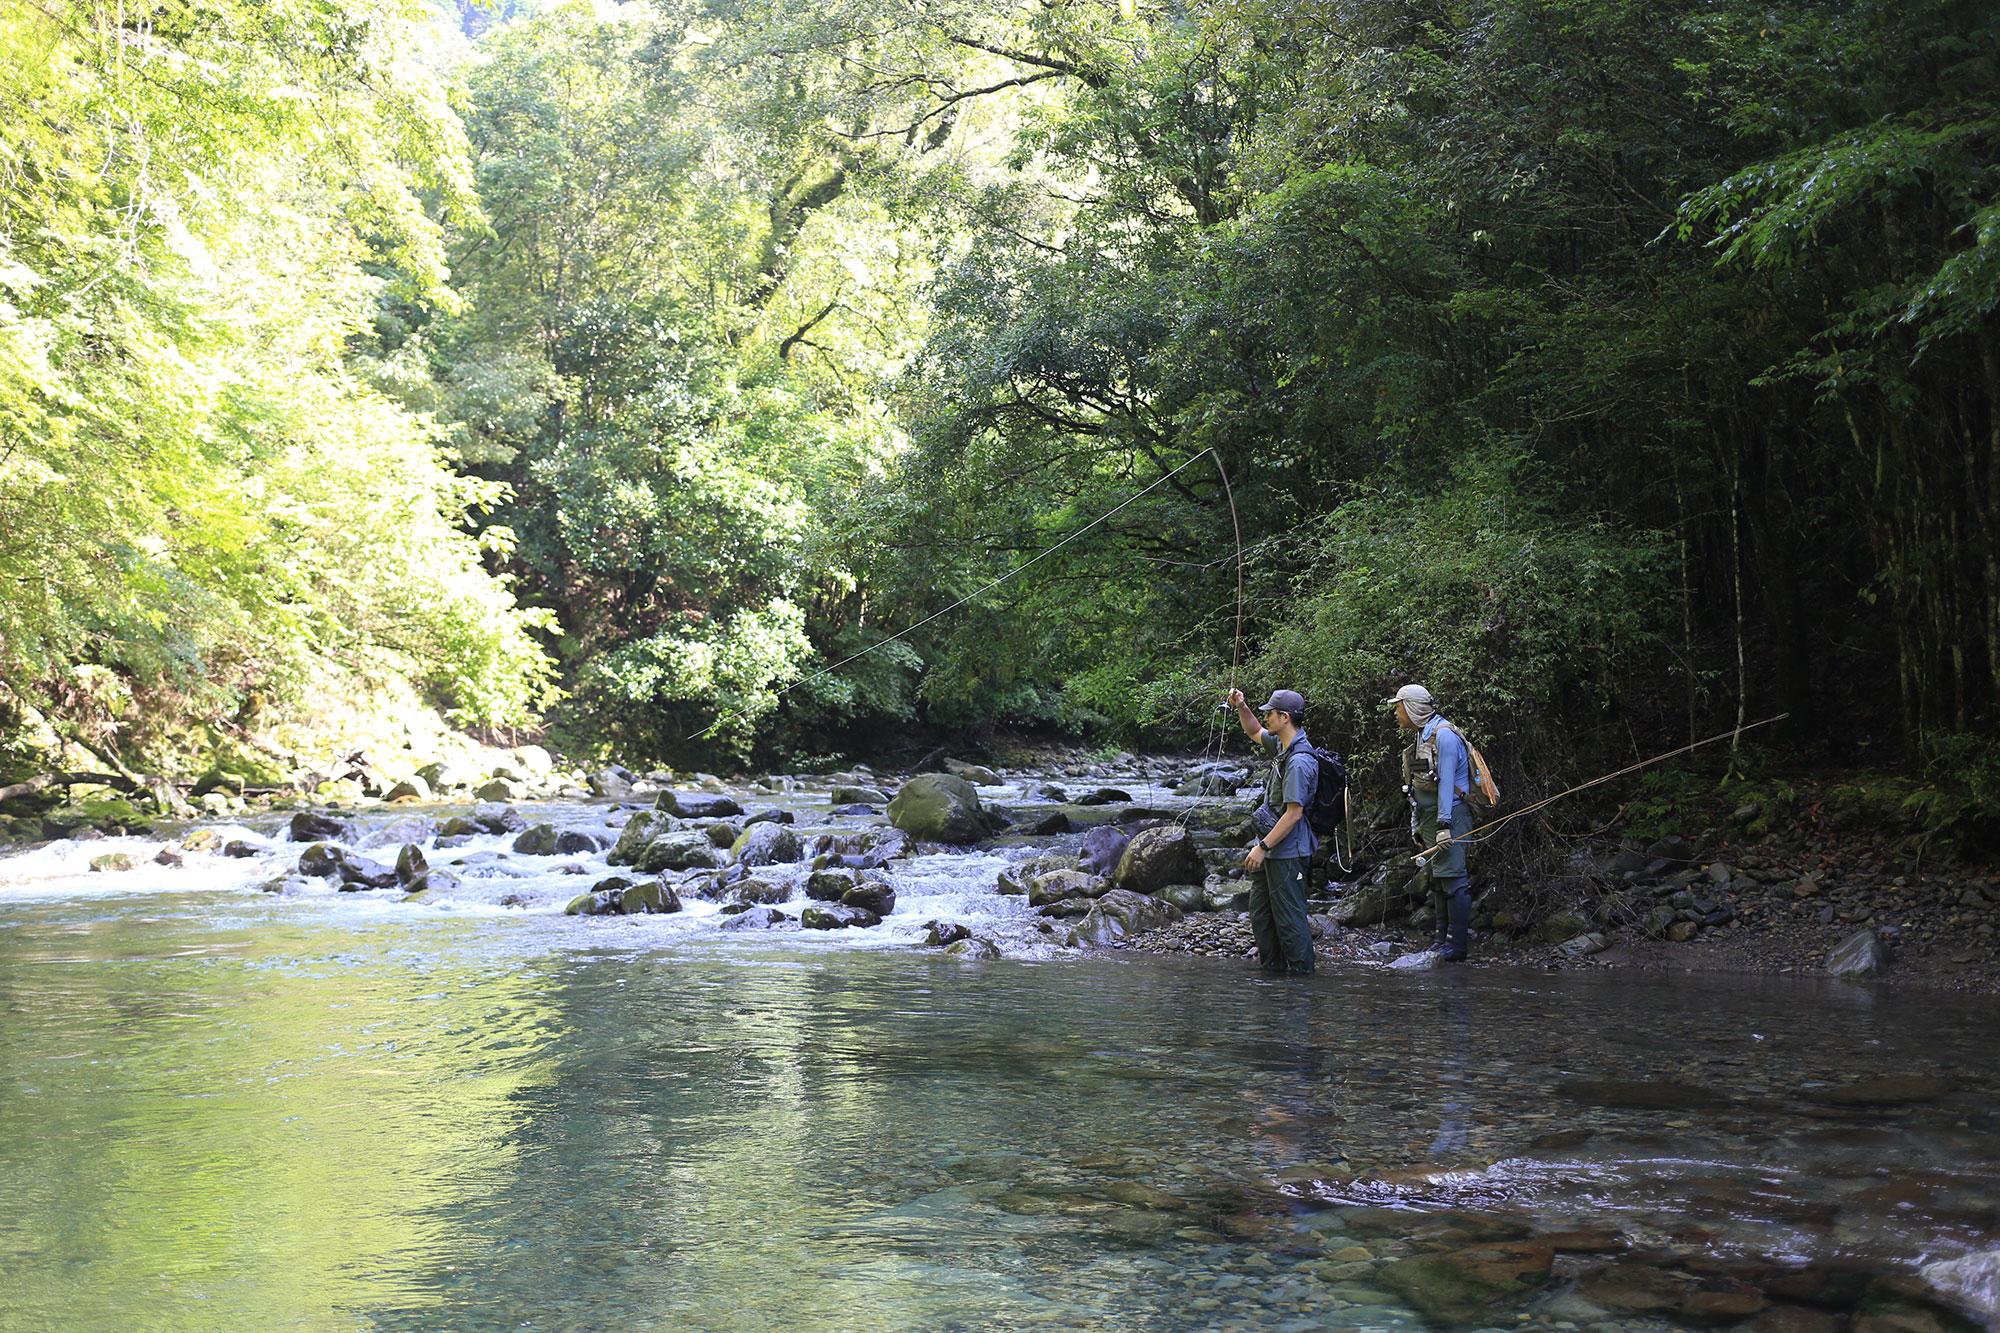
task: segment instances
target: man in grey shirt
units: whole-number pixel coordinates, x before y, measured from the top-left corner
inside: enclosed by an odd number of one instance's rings
[[[1318,765],[1302,728],[1305,706],[1301,695],[1291,690],[1274,690],[1261,709],[1262,721],[1249,708],[1241,690],[1231,690],[1230,700],[1247,735],[1275,760],[1265,782],[1265,798],[1254,817],[1262,834],[1245,859],[1250,872],[1249,913],[1261,967],[1268,971],[1296,975],[1311,975],[1315,957],[1306,908],[1306,879],[1309,860],[1318,842],[1305,816],[1318,784]]]

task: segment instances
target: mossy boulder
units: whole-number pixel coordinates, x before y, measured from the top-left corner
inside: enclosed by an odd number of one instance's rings
[[[886,812],[892,824],[917,840],[960,845],[973,843],[995,832],[1001,823],[984,809],[975,786],[964,779],[948,774],[931,773],[918,775],[903,785],[888,805]]]
[[[733,841],[731,848],[734,863],[748,867],[795,863],[802,858],[803,848],[797,835],[791,827],[769,822],[752,825]]]
[[[1117,888],[1135,893],[1154,894],[1171,885],[1202,882],[1206,869],[1192,835],[1183,827],[1170,824],[1143,830],[1133,836],[1120,858],[1112,880]]]
[[[641,811],[628,821],[607,858],[608,863],[615,866],[635,864],[648,846],[659,837],[684,830],[686,826],[679,818],[666,811]]]

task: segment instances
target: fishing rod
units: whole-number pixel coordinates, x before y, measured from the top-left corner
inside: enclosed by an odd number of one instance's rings
[[[1244,558],[1240,522],[1230,482],[1219,451],[1213,446],[1203,449],[1132,496],[1049,547],[943,609],[876,642],[811,675],[773,691],[771,699],[826,676],[944,616],[1025,571],[1123,510],[1205,457],[1213,457],[1229,504],[1236,545],[1237,584],[1236,637],[1231,670],[1231,689],[1235,688],[1235,677],[1240,664],[1245,593]],[[688,742],[714,733],[725,723],[747,715],[753,709],[746,707],[718,717],[707,726],[683,739]]]
[[[1740,736],[1743,732],[1786,719],[1791,713],[1785,712],[1759,721],[1739,726],[1713,736],[1652,757],[1570,788],[1442,842],[1412,857],[1416,865],[1423,866],[1435,855],[1454,844],[1533,812],[1569,796],[1720,740]]]

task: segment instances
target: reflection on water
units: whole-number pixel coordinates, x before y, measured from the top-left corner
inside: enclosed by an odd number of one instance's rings
[[[1996,1242],[1995,1035],[1981,1007],[1796,982],[1678,984],[1597,974],[1327,974],[1309,983],[1260,981],[1233,964],[1130,958],[968,964],[920,953],[816,951],[797,940],[615,951],[534,918],[302,924],[275,902],[183,897],[20,905],[0,912],[0,1320],[6,1329],[645,1329],[1126,1327],[1416,1328],[1420,1318],[1371,1274],[1439,1243],[1381,1223],[1382,1209],[1504,1209],[1541,1227],[1613,1226],[1640,1243],[1799,1259],[1842,1253],[1911,1265],[1978,1253]],[[1865,1079],[1944,1077],[1945,1090],[1904,1102],[1845,1104],[1832,1094]],[[1705,1093],[1661,1109],[1629,1104],[1664,1083]],[[1556,1088],[1579,1080],[1642,1090],[1581,1100]],[[1627,1327],[1672,1325],[1644,1312],[1618,1315]],[[1505,1325],[1563,1324],[1553,1309]]]

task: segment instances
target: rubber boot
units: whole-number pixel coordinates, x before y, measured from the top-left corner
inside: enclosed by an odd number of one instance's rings
[[[1469,877],[1462,877],[1448,884],[1445,891],[1448,913],[1442,956],[1446,961],[1463,961],[1469,953],[1469,930],[1472,904],[1469,888]]]

